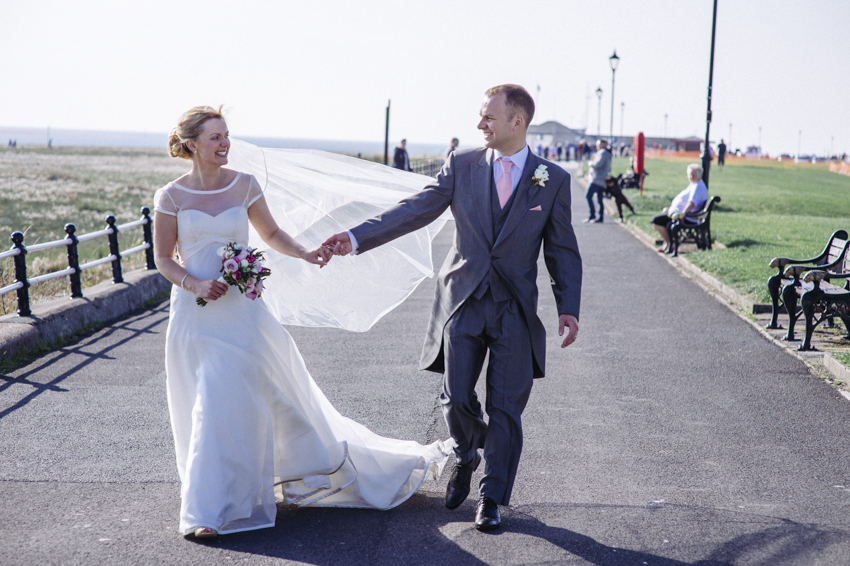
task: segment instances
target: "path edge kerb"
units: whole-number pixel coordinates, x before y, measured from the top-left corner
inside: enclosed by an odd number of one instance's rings
[[[673,257],[666,254],[660,254],[670,264],[686,277],[692,280],[717,300],[729,308],[740,318],[755,328],[766,338],[781,348],[787,353],[799,359],[814,369],[820,369],[812,366],[812,359],[801,356],[793,349],[773,336],[764,328],[744,314],[753,312],[753,301],[741,295],[731,287],[724,284],[713,276],[699,268],[681,256]],[[822,366],[836,378],[845,384],[840,390],[844,396],[850,400],[850,396],[845,393],[850,382],[850,370],[827,351],[822,357]],[[651,249],[656,249],[655,238],[641,230],[627,219],[618,225],[628,232]],[[612,219],[618,217],[615,205],[611,200],[605,199],[603,203],[605,208],[605,213]],[[586,180],[582,177],[575,176],[576,182],[586,190]]]
[[[48,300],[33,307],[31,316],[23,317],[13,314],[0,316],[0,360],[8,359],[17,354],[59,341],[87,328],[116,321],[145,305],[147,301],[169,290],[172,284],[157,271],[143,269],[124,273],[124,283],[102,282],[85,289],[83,298],[60,298]]]

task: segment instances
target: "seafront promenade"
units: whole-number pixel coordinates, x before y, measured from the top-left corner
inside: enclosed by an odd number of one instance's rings
[[[0,385],[0,469],[0,562],[4,564],[517,564],[544,563],[614,565],[844,564],[850,553],[850,447],[844,438],[850,403],[810,369],[679,272],[669,262],[614,223],[586,224],[575,224],[584,263],[580,340],[564,351],[558,347],[555,309],[542,259],[539,272],[540,314],[549,331],[547,377],[537,381],[524,417],[525,447],[511,507],[503,508],[503,529],[489,535],[473,529],[474,500],[451,512],[442,505],[447,477],[429,483],[402,506],[388,512],[280,507],[275,528],[231,535],[203,545],[178,537],[179,488],[166,403],[163,355],[169,303],[163,301],[1,376]],[[368,332],[360,334],[324,329],[290,328],[312,373],[337,409],[382,434],[426,442],[447,435],[438,404],[439,377],[416,369],[433,294],[434,280],[426,280],[411,297]],[[451,244],[451,222],[435,240],[435,264],[439,264]],[[573,182],[574,221],[587,217],[583,187]]]

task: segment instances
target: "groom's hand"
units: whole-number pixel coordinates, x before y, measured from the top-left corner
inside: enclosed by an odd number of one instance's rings
[[[322,245],[330,247],[333,251],[333,255],[345,256],[352,252],[352,247],[350,238],[346,230],[334,235],[326,240]]]
[[[559,336],[563,336],[565,326],[568,327],[568,333],[560,347],[565,348],[571,344],[576,340],[579,328],[577,319],[573,315],[565,314],[559,315]]]

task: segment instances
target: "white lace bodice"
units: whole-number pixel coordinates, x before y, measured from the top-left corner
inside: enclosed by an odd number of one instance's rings
[[[233,181],[224,188],[212,191],[192,190],[173,182],[158,191],[155,196],[155,211],[177,217],[178,224],[177,248],[181,263],[193,276],[203,279],[217,279],[220,274],[221,262],[217,252],[218,248],[231,242],[235,242],[242,246],[247,245],[249,235],[248,208],[264,194],[253,176],[239,173]]]

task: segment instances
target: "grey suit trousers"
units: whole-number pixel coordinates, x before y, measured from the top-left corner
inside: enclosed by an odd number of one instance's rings
[[[482,447],[486,465],[479,487],[479,495],[489,497],[502,505],[508,505],[523,445],[521,415],[529,398],[533,382],[533,356],[528,328],[515,300],[495,302],[489,289],[480,299],[469,297],[449,320],[444,329],[445,367],[441,404],[450,434],[458,445],[455,451],[459,463],[464,464],[473,460],[478,449]],[[488,349],[490,354],[486,376],[486,410],[489,421],[486,425],[475,389]]]

